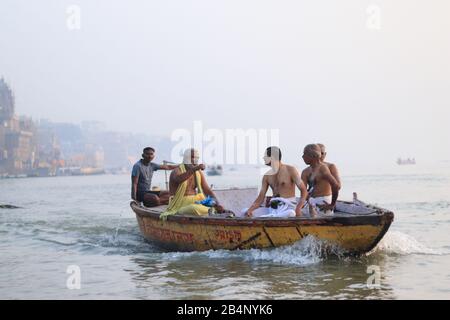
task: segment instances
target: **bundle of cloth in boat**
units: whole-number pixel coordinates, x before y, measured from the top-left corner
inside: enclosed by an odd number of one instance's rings
[[[178,187],[174,196],[170,197],[168,207],[165,212],[161,213],[160,219],[166,220],[168,216],[176,214],[187,215],[200,215],[198,216],[208,215],[209,208],[201,204],[195,203],[205,199],[201,185],[201,175],[199,171],[196,171],[195,174],[196,184],[198,189],[198,193],[194,195],[185,195],[187,187],[187,180],[181,183]],[[181,164],[179,167],[181,173],[187,172],[184,164]]]
[[[296,216],[295,210],[298,203],[296,197],[289,198],[275,197],[270,200],[270,207],[262,207],[258,208],[253,211],[253,217],[278,217],[283,218]],[[318,197],[314,198],[310,197],[305,205],[302,209],[303,216],[311,216],[311,211],[313,211],[313,215],[317,214],[326,215],[332,215],[334,211],[323,211],[316,205],[328,203],[331,203],[332,196],[326,196],[324,197]],[[242,211],[240,216],[244,216],[248,210],[248,208],[242,209]]]
[[[297,204],[297,200],[295,197],[289,198],[275,197],[270,200],[270,207],[262,207],[258,208],[253,211],[253,217],[296,217],[295,209]],[[241,211],[241,216],[244,216],[247,212],[249,208],[246,208]]]

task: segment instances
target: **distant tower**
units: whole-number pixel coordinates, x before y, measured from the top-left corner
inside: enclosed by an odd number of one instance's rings
[[[0,123],[10,120],[13,118],[15,110],[14,109],[14,96],[12,91],[8,85],[2,77],[0,80]]]

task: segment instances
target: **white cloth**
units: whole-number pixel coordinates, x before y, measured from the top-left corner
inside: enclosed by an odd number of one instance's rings
[[[311,206],[316,210],[318,214],[325,215],[329,216],[334,214],[334,210],[329,210],[325,211],[321,210],[317,205],[321,204],[325,204],[325,202],[329,204],[332,202],[332,197],[330,194],[329,196],[317,197],[316,198],[310,197],[307,204],[303,207],[302,211],[303,215],[310,216],[310,206]]]
[[[279,201],[278,208],[275,209],[270,207],[262,207],[258,208],[253,211],[253,217],[296,217],[295,209],[297,204],[295,197],[287,198],[276,197],[271,199],[271,201]],[[241,216],[244,216],[248,210],[248,208],[246,208],[241,211]]]

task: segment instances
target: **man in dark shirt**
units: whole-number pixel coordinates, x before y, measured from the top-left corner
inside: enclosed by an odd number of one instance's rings
[[[172,170],[178,167],[178,165],[158,164],[151,162],[155,157],[155,148],[147,147],[143,149],[142,159],[134,164],[131,177],[132,183],[131,195],[132,199],[144,203],[145,206],[152,207],[168,203],[170,195],[168,191],[151,191],[151,184],[153,172],[159,170]]]

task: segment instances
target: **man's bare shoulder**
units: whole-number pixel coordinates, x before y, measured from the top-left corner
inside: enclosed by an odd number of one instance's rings
[[[308,167],[304,169],[303,168],[302,175],[305,174],[310,174],[312,172],[312,168],[310,167]]]
[[[178,167],[173,170],[171,172],[170,176],[172,177],[177,176],[181,174],[181,170],[180,167]]]
[[[333,163],[327,163],[328,167],[330,170],[331,171],[336,171],[338,170],[336,165]]]
[[[276,174],[276,171],[275,173],[274,169],[271,168],[269,169],[265,172],[263,176],[263,180],[266,179],[268,179]]]
[[[328,165],[329,164],[322,163],[319,168],[319,172],[323,174],[327,174],[331,173],[330,169]]]
[[[287,164],[285,164],[283,165],[287,168],[286,169],[290,171],[296,169],[295,166]]]
[[[285,165],[287,170],[288,171],[290,175],[296,175],[300,172],[299,171],[295,166],[291,165]]]

